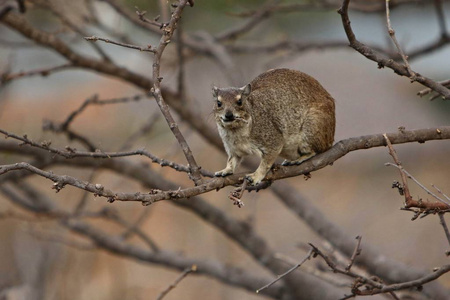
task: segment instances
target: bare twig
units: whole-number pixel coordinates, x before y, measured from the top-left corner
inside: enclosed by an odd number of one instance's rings
[[[444,209],[450,209],[450,203],[449,201],[442,198],[441,198],[427,188],[422,184],[413,176],[407,171],[400,166],[396,164],[388,163],[384,164],[388,166],[393,166],[397,168],[409,178],[411,179],[420,187],[426,192],[433,197],[446,206],[441,207]]]
[[[438,215],[440,220],[440,223],[443,228],[445,234],[448,242],[450,246],[450,233],[448,227],[446,223],[444,214],[443,213],[439,213]],[[446,252],[448,256],[449,255],[450,255],[450,250]]]
[[[159,120],[160,114],[159,112],[154,112],[148,119],[146,123],[141,126],[137,131],[128,135],[128,137],[119,150],[124,151],[130,149],[137,140],[143,136],[151,131]]]
[[[355,278],[355,280],[352,286],[351,295],[348,295],[340,299],[349,299],[354,297],[357,295],[373,295],[377,294],[388,293],[395,299],[399,299],[397,295],[393,292],[407,288],[406,285],[412,285],[414,281],[402,283],[403,284],[385,285],[378,280],[380,279],[370,278],[353,272],[346,268],[344,269],[339,268],[332,260],[315,246],[310,243],[308,244],[312,247],[313,253],[313,257],[320,256],[326,263],[330,267],[333,272],[342,274],[350,277]],[[428,275],[421,279],[429,283],[428,279],[423,279],[430,275]],[[421,286],[421,284],[416,283],[415,287]],[[443,273],[448,272],[450,268]],[[359,288],[365,288],[362,290]]]
[[[285,3],[279,4],[273,7],[272,10],[275,13],[293,13],[315,11],[320,11],[335,10],[339,8],[339,1],[321,0],[315,1],[310,1],[298,3]],[[352,10],[367,13],[380,12],[385,10],[384,5],[379,1],[357,1],[349,8]],[[396,0],[394,3],[396,7],[407,4],[415,4],[426,3],[428,0]],[[249,10],[244,12],[236,13],[229,13],[230,15],[240,17],[248,17],[253,15],[257,13],[257,10]]]
[[[363,44],[357,40],[350,24],[350,20],[348,14],[348,8],[350,0],[344,0],[342,6],[338,12],[341,16],[343,26],[350,44],[350,46],[367,58],[378,63],[379,68],[387,67],[393,70],[399,75],[404,76],[410,77],[410,74],[407,68],[403,65],[398,63],[391,59],[386,58],[381,56],[375,51],[371,48]],[[446,99],[450,99],[450,89],[449,89],[433,80],[416,73],[415,81],[416,81],[440,94]]]
[[[144,208],[138,218],[122,233],[122,237],[125,239],[129,238],[134,233],[136,229],[138,229],[141,224],[147,219],[151,211],[149,208]],[[152,248],[155,249],[155,247]]]
[[[141,215],[142,218],[139,218],[137,222],[131,223],[126,220],[119,215],[115,210],[109,208],[104,210],[104,216],[109,220],[113,221],[118,224],[125,228],[125,230],[120,236],[121,239],[125,240],[132,234],[134,234],[142,240],[152,251],[157,252],[161,250],[152,238],[151,238],[144,232],[139,228],[139,222],[145,219],[145,214]]]
[[[416,207],[421,209],[432,210],[448,210],[450,207],[449,203],[436,195],[424,186],[405,170],[403,168],[394,149],[390,140],[387,134],[382,134],[385,140],[390,154],[394,160],[395,164],[387,163],[386,165],[390,166],[394,166],[399,169],[402,180],[403,185],[402,187],[405,199],[405,207],[407,208]],[[441,203],[432,203],[426,202],[413,200],[413,199],[410,193],[407,181],[407,177],[411,179],[429,194],[436,198]]]
[[[187,0],[180,0],[175,10],[172,15],[170,22],[164,27],[163,32],[164,32],[156,49],[153,64],[153,86],[151,90],[171,130],[179,143],[188,163],[190,171],[189,174],[196,185],[201,184],[201,177],[200,168],[197,163],[187,142],[179,129],[178,125],[173,118],[170,112],[169,106],[166,103],[162,95],[161,86],[162,77],[160,77],[160,68],[162,55],[166,47],[170,42],[184,8],[188,2]]]
[[[431,90],[433,89],[428,88],[426,89],[424,89],[418,92],[417,95],[420,95],[418,96],[422,97],[435,91]],[[450,78],[449,80],[440,81],[438,82],[444,86],[449,87],[450,85]],[[436,98],[438,96],[434,96],[429,99],[432,100]]]
[[[106,43],[108,43],[127,48],[138,50],[142,52],[150,52],[154,53],[155,51],[156,50],[152,49],[151,45],[147,45],[146,47],[137,46],[119,42],[108,39],[95,36],[91,36],[89,37],[84,37],[85,40],[94,42],[98,41],[102,41]]]
[[[307,254],[303,260],[299,263],[295,265],[283,274],[277,276],[277,278],[260,288],[261,289],[256,290],[256,293],[260,293],[263,290],[267,288],[268,288],[281,279],[297,269],[297,268],[301,267],[304,263],[312,257],[314,253],[313,249],[311,249]]]
[[[450,201],[450,197],[448,196],[444,193],[436,186],[433,184],[431,184],[432,187],[436,189],[438,193],[442,195],[446,200]]]
[[[84,151],[80,151],[74,148],[67,146],[65,150],[58,149],[51,146],[51,141],[44,141],[40,143],[35,142],[29,139],[27,135],[21,137],[17,135],[10,133],[0,129],[0,133],[5,135],[6,138],[13,138],[22,142],[22,145],[28,145],[45,150],[63,157],[69,159],[80,157],[86,157],[108,159],[120,157],[135,156],[144,156],[149,158],[154,163],[156,163],[163,167],[167,166],[181,172],[189,173],[192,170],[187,166],[182,165],[163,159],[157,157],[151,153],[143,149],[139,150],[118,152],[105,152],[98,150],[94,152]],[[212,172],[201,170],[202,176],[214,177]]]
[[[409,74],[410,79],[415,82],[416,74],[416,73],[412,71],[412,70],[409,64],[407,57],[404,53],[399,44],[395,35],[395,32],[391,25],[390,18],[390,13],[389,6],[390,0],[386,0],[386,14],[387,22],[388,32],[397,50],[400,55]]]
[[[351,267],[352,267],[357,256],[361,253],[361,249],[360,246],[362,237],[360,236],[358,236],[356,237],[357,243],[355,247],[354,251],[350,259],[350,261],[348,265],[347,265],[345,269],[347,272],[350,271]]]
[[[245,190],[246,190],[247,184],[247,180],[243,180],[243,182],[242,186],[236,189],[229,194],[229,198],[233,201],[233,205],[237,205],[239,207],[237,208],[242,208],[244,205],[243,201],[241,199]]]
[[[73,212],[74,217],[75,216],[79,216],[83,211],[88,203],[88,196],[91,194],[87,191],[84,191],[81,198],[75,208]],[[96,169],[95,169],[89,173],[88,182],[92,182],[96,176],[97,174]]]
[[[59,71],[63,71],[75,67],[72,63],[66,63],[54,67],[46,68],[42,68],[34,70],[18,72],[19,73],[9,73],[1,74],[0,83],[4,84],[17,79],[39,75],[42,76],[48,76],[54,73]]]
[[[168,286],[165,290],[160,293],[156,299],[159,300],[163,299],[169,292],[173,289],[187,276],[191,273],[197,271],[197,267],[196,265],[192,265],[190,268],[186,268],[173,283]]]
[[[185,77],[185,64],[184,47],[185,49],[183,38],[183,32],[182,19],[179,20],[179,21],[177,33],[176,38],[177,38],[177,42],[176,46],[177,46],[178,68],[177,92],[178,96],[179,94],[180,101],[185,103],[188,99],[186,96]]]
[[[64,129],[68,128],[69,124],[75,119],[75,117],[82,113],[89,105],[105,105],[121,103],[126,103],[134,101],[139,101],[150,96],[147,94],[138,94],[126,97],[107,99],[102,100],[98,99],[98,95],[94,95],[91,97],[86,99],[81,105],[78,109],[69,114],[69,115],[63,123],[62,121],[61,127]]]
[[[382,284],[374,280],[356,273],[350,270],[342,269],[337,266],[335,262],[334,262],[326,255],[320,250],[317,247],[310,243],[308,243],[312,248],[314,255],[313,257],[319,256],[322,257],[325,262],[330,268],[333,272],[342,274],[357,279],[361,278],[364,282],[369,284],[374,287],[378,288],[382,288],[383,286]],[[353,290],[355,287],[354,285]]]
[[[154,20],[151,20],[145,17],[147,11],[140,11],[138,7],[134,7],[136,8],[136,13],[141,21],[144,23],[146,23],[160,28],[158,29],[161,29],[167,24],[158,22],[159,16],[156,16]],[[111,3],[113,1],[107,1]]]
[[[281,1],[279,0],[268,0],[264,5],[251,16],[251,18],[243,24],[231,29],[217,35],[216,36],[217,41],[232,40],[245,33],[251,30],[263,20],[267,18],[270,14],[275,5]]]
[[[443,1],[441,0],[434,0],[435,7],[438,21],[440,30],[441,32],[441,38],[445,38],[449,36],[448,35],[446,25],[446,20],[443,7]]]
[[[449,265],[445,265],[439,268],[433,269],[433,273],[431,273],[418,279],[406,282],[393,284],[384,286],[378,289],[361,291],[359,295],[373,295],[385,293],[390,293],[396,291],[413,288],[415,287],[418,288],[422,287],[425,284],[431,282],[435,280],[446,273],[450,272],[450,263]]]
[[[88,251],[97,250],[98,248],[93,242],[87,241],[79,241],[63,236],[64,235],[54,233],[37,231],[36,229],[30,228],[29,233],[34,237],[40,240],[48,242],[57,243],[72,248],[83,251]]]
[[[339,287],[347,287],[347,288],[351,286],[351,282],[346,278],[345,279],[336,277],[331,273],[315,266],[302,265],[302,272],[305,272],[333,285]],[[284,254],[276,252],[274,256],[277,259],[285,263],[290,266],[298,264],[296,260]]]

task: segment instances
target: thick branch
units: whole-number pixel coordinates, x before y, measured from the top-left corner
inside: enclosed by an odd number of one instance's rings
[[[267,182],[295,176],[303,175],[323,168],[331,164],[348,153],[352,151],[384,146],[386,142],[382,134],[377,134],[352,138],[338,142],[331,149],[324,153],[318,155],[298,166],[293,166],[287,167],[277,166],[273,168],[266,178]],[[121,193],[97,189],[89,188],[90,191],[100,196],[106,197],[112,201],[137,201],[148,204],[164,200],[168,200],[185,199],[211,191],[220,189],[226,186],[238,184],[242,183],[243,174],[236,174],[231,176],[223,178],[214,178],[198,186],[182,189],[181,187],[175,190],[164,191],[154,190],[151,194],[131,193]],[[435,140],[450,139],[450,127],[439,127],[441,128],[422,129],[388,134],[390,141],[394,144],[417,142],[421,143],[431,140]],[[3,173],[8,171],[26,168],[31,171],[38,173],[37,170],[30,168],[26,165],[21,164],[13,167],[4,168]],[[55,178],[44,176],[52,180],[59,180],[64,179],[62,182],[81,188],[81,184],[75,182],[71,179],[67,180],[63,178]],[[39,175],[43,176],[44,172]]]

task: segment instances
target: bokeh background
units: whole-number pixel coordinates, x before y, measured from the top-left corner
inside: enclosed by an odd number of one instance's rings
[[[246,83],[265,70],[284,67],[303,71],[318,79],[336,100],[337,127],[335,140],[375,133],[396,132],[400,126],[416,129],[450,124],[450,102],[437,99],[431,102],[415,95],[423,87],[376,65],[348,47],[297,52],[281,51],[271,53],[232,55],[238,69],[232,81],[219,65],[207,57],[188,58],[186,64],[186,94],[211,127],[216,127],[211,114],[212,103],[211,87]],[[154,299],[177,276],[178,272],[124,258],[99,250],[85,250],[58,242],[68,237],[89,246],[86,241],[70,235],[54,221],[33,222],[0,217],[0,290],[17,299],[26,299],[26,286],[39,287],[40,299]],[[372,244],[388,256],[412,266],[429,270],[449,262],[444,253],[449,246],[436,216],[411,221],[412,214],[401,210],[403,198],[390,185],[400,178],[396,169],[383,165],[391,160],[385,147],[349,153],[331,166],[313,173],[307,182],[301,177],[287,179],[304,197],[313,202],[332,221],[352,235],[362,235],[364,243]],[[43,120],[62,121],[86,99],[97,93],[101,99],[131,96],[142,92],[127,84],[89,72],[71,70],[42,77],[23,78],[2,86],[0,93],[0,128],[19,135],[26,134],[34,140],[52,140],[52,145],[63,147],[69,143],[63,136],[42,131]],[[190,213],[163,201],[145,208],[137,203],[106,203],[89,195],[89,209],[110,205],[131,221],[144,210],[149,210],[149,215],[141,228],[163,247],[196,258],[207,257],[248,269],[265,271],[225,236]],[[206,200],[236,218],[249,220],[275,250],[300,261],[306,253],[297,246],[308,241],[322,246],[324,242],[267,190],[244,195],[245,208],[239,209],[228,200],[229,188],[203,195]],[[116,151],[158,108],[153,100],[144,99],[133,103],[90,107],[72,124],[72,128],[87,135],[103,151]],[[305,42],[347,41],[338,15],[334,9],[314,10],[274,15],[242,38],[245,43],[268,43],[285,38]],[[404,168],[428,187],[434,184],[450,195],[450,141],[434,141],[395,146]],[[217,33],[245,21],[230,13],[259,8],[261,1],[218,0],[214,1],[196,1],[195,7],[184,12],[183,31]],[[434,6],[430,5],[403,5],[391,11],[392,24],[406,53],[438,38],[439,29]],[[28,42],[4,26],[0,26],[0,67],[16,72],[53,66],[63,62],[54,52],[38,47],[31,47]],[[225,285],[203,276],[189,275],[166,299],[264,299],[264,297]],[[387,33],[385,12],[366,13],[350,11],[354,32],[363,43],[393,49]],[[184,156],[164,120],[160,118],[153,130],[134,144],[133,149],[144,148],[158,156],[185,164]],[[180,127],[200,165],[205,169],[214,171],[224,168],[226,156],[207,143],[185,123],[180,122]],[[413,70],[436,80],[449,79],[450,48],[446,46],[410,61]],[[140,45],[156,44],[157,38],[137,29],[100,1],[94,5],[101,18]],[[98,44],[121,65],[151,77],[152,55],[105,44]],[[74,207],[83,195],[82,191],[68,186],[55,195],[49,180],[33,177],[26,180],[68,208]],[[132,181],[110,172],[102,171],[94,179],[116,191],[141,191],[142,187]],[[177,70],[174,45],[169,45],[162,68],[164,85],[176,88]],[[59,29],[59,23],[52,15],[31,5],[27,15],[32,22],[49,31]],[[128,1],[124,3],[132,10],[135,5],[152,16],[158,15],[158,1]],[[160,168],[161,175],[186,186],[190,184],[186,174]],[[64,37],[81,53],[92,52],[87,42],[75,34]],[[53,167],[52,171],[88,180],[91,171]],[[65,5],[76,20],[86,13],[81,1],[66,1]],[[0,165],[25,160],[8,153],[0,153]],[[20,210],[0,194],[0,211]],[[411,182],[412,195],[426,199],[430,197]],[[450,278],[448,274],[438,280],[450,289]],[[100,36],[107,36],[86,24],[86,30]],[[444,0],[444,13],[450,17],[450,4]],[[120,229],[110,226],[104,230],[114,232]]]

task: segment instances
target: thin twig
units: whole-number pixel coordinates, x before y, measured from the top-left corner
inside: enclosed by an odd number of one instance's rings
[[[450,202],[439,197],[434,193],[432,192],[422,184],[413,176],[410,173],[400,166],[395,164],[389,163],[384,164],[387,166],[391,166],[395,167],[400,170],[400,172],[405,174],[407,178],[409,178],[412,180],[420,187],[426,192],[433,197],[443,204],[447,205],[446,206],[442,208],[449,209],[450,207]]]
[[[69,159],[80,157],[84,157],[108,159],[121,157],[134,156],[144,156],[150,159],[154,163],[156,163],[163,167],[167,166],[177,171],[189,173],[191,172],[191,168],[165,159],[162,159],[143,149],[131,151],[113,152],[106,152],[98,150],[93,152],[87,151],[80,151],[72,147],[66,146],[65,150],[58,149],[51,146],[51,141],[44,141],[40,143],[35,142],[29,139],[27,135],[21,137],[17,135],[10,133],[0,129],[0,133],[4,135],[7,138],[13,138],[22,142],[22,145],[28,145],[45,150],[63,157]],[[206,170],[201,170],[201,175],[208,177],[214,177],[213,173]]]
[[[386,14],[387,22],[388,32],[402,59],[409,74],[410,80],[415,81],[416,76],[415,72],[413,72],[410,66],[406,56],[400,46],[395,35],[395,32],[391,25],[390,18],[390,13],[389,6],[390,0],[386,0]]]
[[[98,41],[102,41],[106,43],[108,43],[127,48],[138,50],[142,52],[150,52],[154,53],[155,51],[150,44],[145,47],[138,46],[114,41],[109,39],[93,36],[89,36],[91,37],[84,37],[85,40],[94,42]]]
[[[420,95],[418,96],[422,97],[435,91],[427,87],[427,89],[424,89],[418,92],[417,95]],[[450,79],[448,79],[446,80],[437,82],[440,84],[447,87],[450,86]],[[430,99],[431,100],[435,99],[434,98],[434,97]]]
[[[129,134],[127,139],[126,140],[120,148],[119,151],[124,151],[130,149],[137,140],[146,134],[152,131],[158,121],[160,116],[160,112],[154,112],[148,119],[146,123],[139,128],[136,132]]]
[[[270,287],[271,286],[281,279],[289,274],[298,268],[302,265],[308,260],[309,260],[314,253],[313,249],[310,249],[310,250],[305,257],[301,262],[295,265],[283,274],[277,276],[277,278],[260,288],[261,289],[256,290],[256,293],[260,293],[263,290]]]
[[[430,185],[437,190],[439,194],[440,194],[446,199],[449,201],[450,201],[450,197],[448,196],[444,193],[436,186],[433,184]]]
[[[178,125],[175,121],[170,112],[169,106],[166,103],[162,95],[161,86],[162,77],[160,77],[160,68],[162,55],[166,47],[170,42],[184,8],[188,2],[187,0],[180,0],[175,10],[172,15],[170,22],[164,27],[163,32],[164,32],[156,49],[153,64],[153,86],[151,90],[155,98],[158,105],[175,137],[180,145],[188,163],[190,170],[189,174],[196,185],[201,184],[201,177],[200,168],[197,163],[187,142],[179,129]]]
[[[346,271],[350,271],[351,267],[352,267],[357,256],[360,255],[362,249],[360,247],[361,242],[362,238],[361,236],[358,236],[356,237],[357,243],[353,252],[352,256],[351,256],[349,264],[347,265],[345,269]]]
[[[218,41],[232,40],[237,38],[238,36],[248,32],[265,19],[271,14],[273,9],[280,0],[269,0],[264,4],[262,5],[260,9],[253,14],[246,22],[222,33],[217,34],[215,38]]]
[[[83,241],[83,242],[68,238],[59,234],[47,232],[41,232],[36,230],[31,227],[29,233],[34,237],[41,240],[49,242],[56,243],[72,248],[79,250],[86,251],[98,250],[98,246],[94,242],[90,241],[87,242]]]
[[[119,215],[117,211],[107,207],[104,211],[104,216],[109,220],[113,221],[118,224],[125,228],[124,233],[120,234],[120,239],[126,240],[132,233],[141,239],[144,243],[148,245],[151,250],[159,253],[160,249],[153,239],[151,238],[144,232],[139,228],[139,223],[131,223],[126,220]],[[141,221],[146,218],[144,217]]]
[[[192,265],[190,268],[186,268],[173,283],[169,285],[166,289],[159,294],[156,300],[160,300],[162,299],[173,289],[188,275],[193,272],[197,271],[197,267],[196,265]]]
[[[140,11],[138,7],[135,7],[136,11],[136,13],[141,21],[144,23],[146,23],[160,28],[158,29],[161,29],[167,24],[158,22],[159,16],[156,16],[154,20],[151,20],[145,17],[147,11]],[[111,3],[113,1],[107,1]]]
[[[333,285],[339,287],[345,287],[347,288],[351,286],[351,282],[347,278],[343,279],[335,276],[333,274],[315,266],[302,265],[302,272],[305,272]],[[297,261],[290,257],[284,254],[276,252],[274,255],[275,258],[285,263],[290,266],[297,264]]]
[[[177,93],[179,97],[181,102],[186,103],[187,99],[186,95],[185,78],[185,66],[184,47],[185,49],[183,38],[183,32],[182,19],[179,20],[179,21],[177,33],[176,35],[177,39],[176,50],[177,48],[178,66],[178,72],[177,89]]]
[[[243,180],[243,182],[242,186],[238,188],[231,192],[230,191],[229,198],[233,201],[233,205],[237,205],[239,207],[237,208],[242,208],[244,205],[243,201],[241,199],[245,190],[246,190],[247,184],[247,180]]]
[[[78,35],[82,37],[87,35],[87,34],[83,29],[73,22],[64,14],[59,11],[60,10],[55,9],[55,6],[45,2],[39,2],[38,5],[43,7],[47,9],[53,13],[56,17],[60,19],[60,21]],[[95,44],[91,44],[90,46],[95,49],[96,52],[100,55],[103,60],[103,61],[112,62],[112,60],[108,55],[99,45]]]
[[[436,12],[440,30],[441,32],[441,37],[444,38],[448,36],[446,25],[446,20],[443,7],[443,1],[441,0],[434,0]]]
[[[91,194],[87,191],[84,191],[80,200],[76,206],[73,212],[73,215],[76,216],[80,215],[82,213],[86,206],[88,202],[88,196]],[[91,171],[89,176],[88,178],[88,182],[93,182],[97,174],[97,170],[95,169]]]
[[[59,71],[63,71],[71,68],[75,68],[75,66],[71,63],[67,63],[48,68],[41,68],[33,70],[27,71],[23,71],[16,73],[5,73],[0,75],[0,84],[4,84],[11,81],[16,79],[34,76],[38,75],[43,76],[48,76],[54,73]]]
[[[387,134],[382,134],[385,140],[390,154],[394,160],[395,164],[389,163],[384,164],[388,166],[393,166],[399,169],[403,185],[403,191],[405,199],[405,207],[408,208],[415,207],[422,208],[435,209],[439,209],[446,210],[450,208],[450,204],[433,193],[423,185],[403,168],[389,138],[388,138]],[[410,178],[424,190],[429,194],[436,198],[440,203],[425,203],[422,201],[414,201],[410,193],[406,177]],[[442,203],[444,205],[438,205]]]
[[[439,213],[438,215],[440,220],[440,223],[443,228],[445,234],[448,242],[450,246],[450,233],[448,227],[446,223],[445,218],[443,213]],[[447,255],[450,255],[450,251],[447,251]]]
[[[130,226],[126,228],[126,229],[122,234],[122,238],[126,239],[130,237],[148,217],[151,211],[149,208],[144,208],[139,216],[134,222],[130,224]]]

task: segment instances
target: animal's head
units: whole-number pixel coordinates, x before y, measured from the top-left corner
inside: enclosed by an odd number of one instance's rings
[[[214,112],[216,122],[220,126],[226,129],[236,129],[248,125],[251,117],[249,113],[249,103],[247,101],[252,89],[250,84],[248,84],[241,88],[221,88],[213,87],[213,94],[215,103],[213,112]]]

